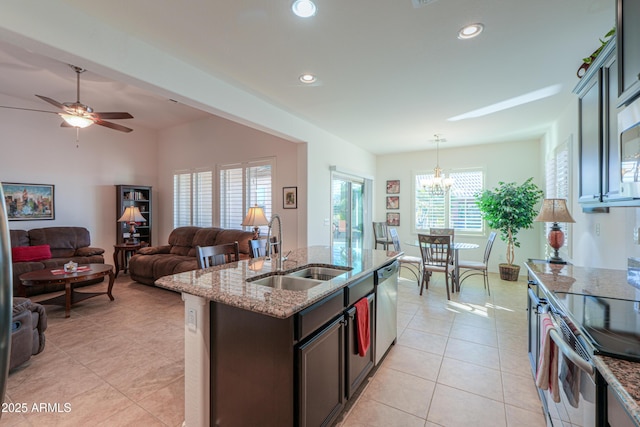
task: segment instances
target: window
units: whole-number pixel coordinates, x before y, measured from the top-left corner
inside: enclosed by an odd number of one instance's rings
[[[262,207],[267,218],[271,218],[272,210],[272,177],[274,173],[274,159],[228,165],[219,166],[220,216],[220,227],[232,229],[243,229],[241,224],[249,208],[256,205]],[[266,233],[266,226],[262,226],[260,231]]]
[[[422,231],[431,228],[453,228],[457,231],[465,233],[483,233],[483,222],[475,201],[475,195],[483,190],[483,170],[466,170],[451,173],[450,177],[455,181],[447,194],[441,196],[431,195],[427,190],[423,189],[422,183],[433,178],[434,174],[419,173],[415,175],[415,231]]]
[[[213,172],[209,170],[191,172],[187,171],[174,173],[174,228],[189,225],[205,227],[212,227],[212,222],[213,200],[212,194],[213,188]]]

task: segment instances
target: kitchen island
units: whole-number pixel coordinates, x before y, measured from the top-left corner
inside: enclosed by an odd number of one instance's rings
[[[640,289],[627,283],[627,271],[578,267],[572,265],[554,264],[541,261],[531,261],[525,264],[529,272],[530,286],[540,286],[539,296],[543,295],[550,300],[552,306],[567,305],[559,295],[573,294],[578,295],[585,295],[595,300],[606,298],[633,301],[640,301]],[[624,413],[620,414],[624,420],[621,425],[628,421],[632,423],[628,425],[640,425],[640,363],[619,358],[596,354],[591,357],[592,363],[606,382],[607,389],[609,420],[613,426],[617,424],[610,419],[617,408],[623,409]],[[540,339],[531,336],[534,331],[530,328],[530,353],[535,346],[535,341]],[[534,307],[530,307],[532,315]]]
[[[216,425],[240,425],[255,420],[260,425],[303,425],[319,404],[313,402],[324,396],[305,388],[306,375],[316,375],[324,369],[306,367],[311,363],[322,363],[333,358],[340,369],[349,364],[344,351],[349,339],[345,339],[347,312],[356,294],[360,299],[367,292],[373,303],[373,272],[391,263],[402,253],[376,250],[354,250],[347,252],[327,247],[317,246],[293,251],[283,265],[283,271],[290,272],[308,266],[342,269],[341,274],[305,290],[286,290],[257,284],[256,280],[274,274],[276,262],[259,258],[163,277],[156,281],[156,285],[182,293],[185,304],[185,423],[186,427]],[[335,393],[341,404],[331,409],[332,420],[344,403],[343,382]],[[326,353],[316,357],[310,352],[317,347]],[[334,349],[341,353],[327,358],[326,352]],[[324,372],[326,379],[335,377],[334,372]],[[306,395],[317,397],[305,403]],[[375,303],[370,308],[375,312]],[[367,354],[373,354],[373,347]]]

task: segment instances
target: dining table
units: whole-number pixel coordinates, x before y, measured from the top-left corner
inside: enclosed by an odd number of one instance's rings
[[[479,244],[466,242],[454,242],[451,247],[453,252],[453,272],[452,279],[454,292],[460,292],[460,284],[459,279],[460,275],[459,268],[459,251],[462,250],[478,249],[480,246]],[[408,245],[420,248],[419,240],[414,240],[406,242]]]

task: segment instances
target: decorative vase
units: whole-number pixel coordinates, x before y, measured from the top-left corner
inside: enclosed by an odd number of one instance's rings
[[[502,263],[503,264],[499,264],[499,268],[500,276],[501,280],[512,281],[517,281],[519,276],[520,267],[519,265]]]

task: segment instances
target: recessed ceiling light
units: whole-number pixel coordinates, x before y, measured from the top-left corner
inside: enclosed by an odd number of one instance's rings
[[[291,6],[293,13],[299,17],[306,18],[311,17],[315,15],[317,10],[316,5],[310,0],[295,0]]]
[[[305,73],[300,76],[299,79],[302,83],[309,84],[316,82],[317,79],[315,75],[309,73]]]
[[[477,36],[482,32],[484,28],[483,24],[479,23],[468,25],[459,30],[458,35],[458,39],[468,39],[473,38]]]

